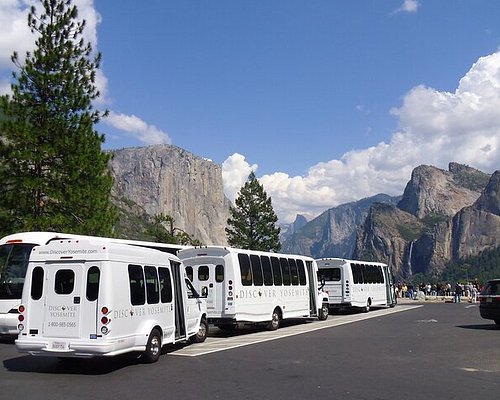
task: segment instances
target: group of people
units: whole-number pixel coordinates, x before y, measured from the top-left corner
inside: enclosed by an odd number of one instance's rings
[[[464,297],[470,302],[476,302],[478,294],[480,293],[480,288],[478,283],[470,282],[463,284],[458,282],[453,285],[450,283],[423,283],[417,286],[414,286],[403,282],[396,286],[396,293],[398,298],[404,298],[417,299],[420,295],[426,298],[433,297],[451,297],[455,303],[460,303]]]

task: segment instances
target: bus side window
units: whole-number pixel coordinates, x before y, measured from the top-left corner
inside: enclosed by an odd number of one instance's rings
[[[161,303],[171,303],[173,298],[171,279],[170,274],[170,270],[167,268],[161,267],[158,269],[160,288]]]
[[[132,265],[132,264],[128,266],[129,279],[130,291],[130,299],[132,305],[141,305],[145,304],[145,298],[144,277],[142,267],[138,265]]]
[[[151,266],[145,266],[144,269],[145,274],[146,284],[147,304],[155,304],[159,303],[159,289],[157,271],[155,267]]]
[[[290,265],[291,277],[292,285],[297,285],[299,284],[299,280],[298,271],[296,263],[294,259],[288,259],[289,267]]]
[[[362,268],[363,267],[359,264],[351,264],[351,266],[353,277],[353,283],[357,284],[362,283],[364,283]]]
[[[272,271],[273,271],[274,285],[278,285],[280,286],[283,284],[282,275],[279,259],[276,257],[271,257]]]
[[[300,285],[306,285],[307,281],[306,280],[306,276],[305,269],[303,261],[299,259],[298,261],[297,259],[297,264],[299,276],[299,281]]]
[[[252,271],[253,279],[253,284],[257,286],[262,286],[263,284],[263,275],[262,268],[259,256],[251,254],[250,257]]]
[[[97,300],[98,296],[100,277],[100,271],[97,266],[93,266],[88,269],[87,275],[86,297],[88,301],[93,301]]]
[[[252,284],[252,274],[250,266],[250,262],[249,258],[247,254],[239,253],[238,258],[240,266],[241,280],[243,286],[251,286]]]
[[[260,256],[262,267],[264,278],[264,285],[268,286],[272,286],[273,284],[273,274],[272,272],[270,260],[268,256]]]
[[[283,280],[283,285],[285,285],[287,286],[291,284],[291,279],[290,270],[288,262],[286,258],[280,258],[280,262]]]
[[[35,267],[32,272],[31,293],[31,298],[34,300],[39,300],[42,296],[43,291],[44,275],[44,271],[42,267]]]

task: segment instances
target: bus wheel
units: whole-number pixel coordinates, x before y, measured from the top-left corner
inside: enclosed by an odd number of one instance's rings
[[[149,337],[145,352],[143,353],[142,358],[146,363],[154,363],[159,359],[161,351],[161,337],[160,333],[157,329],[153,329]]]
[[[198,333],[191,337],[190,339],[192,343],[201,343],[205,341],[207,337],[209,328],[208,325],[207,320],[203,317],[200,323],[200,327]]]
[[[366,306],[363,308],[363,312],[369,312],[371,307],[371,300],[372,299],[368,298]]]
[[[318,319],[318,320],[323,321],[327,319],[328,317],[329,311],[328,304],[323,304],[321,309],[319,310]]]
[[[273,312],[271,319],[267,326],[269,330],[273,331],[278,329],[280,325],[281,315],[280,311],[277,307]]]

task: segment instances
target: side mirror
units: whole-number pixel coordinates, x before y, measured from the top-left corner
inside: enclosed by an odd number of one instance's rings
[[[202,287],[201,293],[201,297],[204,298],[208,297],[208,289],[205,285],[204,287]]]

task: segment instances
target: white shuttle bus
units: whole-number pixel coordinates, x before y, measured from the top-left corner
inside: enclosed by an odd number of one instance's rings
[[[98,356],[112,356],[128,352],[141,352],[145,362],[156,362],[164,344],[186,341],[200,342],[205,340],[208,330],[205,300],[200,297],[187,277],[180,261],[176,256],[157,250],[85,238],[54,240],[47,244],[33,248],[28,267],[18,318],[19,335],[16,344],[19,351],[35,355],[82,358]]]
[[[335,258],[324,258],[316,260],[319,269],[318,276],[321,281],[324,281],[324,289],[328,296],[328,304],[331,309],[353,308],[359,308],[366,312],[368,312],[372,306],[386,306],[393,307],[396,303],[395,290],[392,273],[389,267],[383,263]]]
[[[304,317],[316,317],[323,321],[328,315],[327,297],[318,286],[316,262],[312,258],[303,256],[246,250],[217,246],[204,246],[179,251],[178,255],[185,267],[187,275],[192,281],[196,289],[207,293],[207,303],[208,321],[221,329],[229,329],[245,324],[265,323],[270,330],[278,329],[282,319]]]
[[[0,336],[17,336],[18,332],[17,328],[19,308],[29,257],[32,251],[33,247],[46,244],[55,239],[74,238],[92,238],[96,240],[100,240],[111,241],[117,243],[130,244],[136,246],[153,248],[174,254],[180,249],[188,247],[186,246],[139,241],[109,238],[93,237],[71,234],[51,232],[20,232],[22,233],[11,234],[0,239]]]

